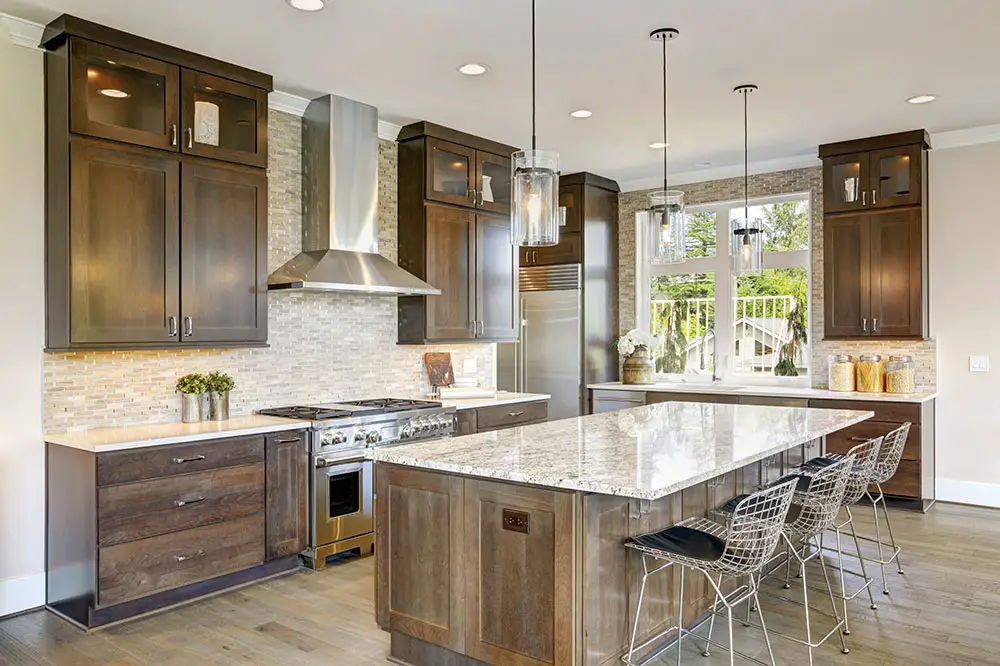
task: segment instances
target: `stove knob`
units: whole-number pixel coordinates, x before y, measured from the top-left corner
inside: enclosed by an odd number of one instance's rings
[[[413,434],[413,429],[412,425],[408,423],[402,427],[400,434],[401,438],[406,439],[410,438]]]
[[[426,420],[425,420],[420,423],[419,430],[421,432],[428,432],[430,429],[430,423]]]
[[[331,444],[344,444],[347,440],[347,435],[341,431],[337,431],[331,435]]]
[[[367,443],[371,444],[375,444],[381,441],[381,434],[379,430],[374,430],[367,433],[366,439]]]
[[[364,430],[360,429],[355,432],[354,439],[357,442],[362,442],[365,440],[366,434]]]
[[[321,446],[325,446],[330,445],[334,443],[334,433],[328,430],[322,432],[319,437]]]

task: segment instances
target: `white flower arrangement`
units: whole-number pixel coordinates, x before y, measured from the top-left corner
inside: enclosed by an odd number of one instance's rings
[[[633,329],[617,340],[617,349],[620,355],[626,357],[630,356],[637,350],[645,350],[655,347],[660,343],[658,338],[646,332]]]

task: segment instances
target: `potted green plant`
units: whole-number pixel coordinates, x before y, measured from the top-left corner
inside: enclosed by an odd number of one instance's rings
[[[186,423],[200,422],[202,418],[202,407],[203,395],[206,390],[206,384],[205,377],[199,373],[189,373],[179,378],[176,383],[176,390],[182,395],[182,421]]]
[[[209,420],[220,421],[229,420],[229,403],[230,391],[235,388],[235,381],[231,375],[216,371],[208,374],[205,379],[206,389],[209,394]]]

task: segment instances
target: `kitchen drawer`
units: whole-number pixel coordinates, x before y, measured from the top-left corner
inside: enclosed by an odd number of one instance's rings
[[[887,434],[902,425],[898,423],[888,423],[873,421],[865,421],[828,435],[826,441],[827,451],[837,453],[844,453],[862,442],[853,440],[852,438],[872,439]],[[913,425],[910,430],[902,455],[902,460],[920,460],[920,442],[921,430],[920,426]]]
[[[265,475],[263,462],[252,465],[225,468],[101,488],[98,492],[98,541],[100,546],[108,546],[134,540],[201,526],[264,511]]]
[[[252,436],[128,450],[98,454],[98,485],[103,486],[196,472],[212,469],[260,463],[264,460],[264,436]]]
[[[197,528],[171,533],[99,549],[98,606],[105,607],[231,573],[258,565],[264,562],[265,524],[263,512],[255,515]]]
[[[547,401],[538,401],[536,402],[519,403],[479,408],[477,416],[479,431],[503,428],[521,425],[531,422],[544,421],[547,417]]]
[[[874,411],[875,416],[870,420],[893,423],[899,423],[910,422],[916,424],[920,423],[920,412],[921,405],[916,403],[900,403],[877,401],[845,400],[810,399],[809,406],[814,408]]]
[[[738,401],[740,405],[774,406],[800,408],[807,408],[809,405],[807,399],[786,398],[778,397],[756,396],[738,396]]]
[[[898,470],[891,479],[881,485],[883,494],[909,498],[921,498],[920,461],[901,461]]]
[[[646,392],[646,405],[667,402],[689,402],[719,404],[738,404],[739,400],[738,396],[725,394],[713,393],[692,393],[682,392],[676,393],[654,392]]]

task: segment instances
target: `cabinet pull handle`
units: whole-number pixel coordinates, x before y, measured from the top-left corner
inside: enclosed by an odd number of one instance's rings
[[[206,501],[206,499],[203,495],[192,500],[174,500],[174,506],[178,508],[183,507],[187,505],[195,504]]]
[[[867,192],[863,190],[862,193],[862,206],[867,206]]]
[[[850,441],[859,442],[868,442],[869,440],[868,438],[860,437],[852,437],[851,436]]]
[[[478,335],[482,336],[485,335],[485,324],[483,321],[479,321],[478,324]]]
[[[177,146],[178,137],[177,124],[171,124],[170,129],[171,136],[170,143],[171,146]]]
[[[207,552],[204,550],[199,550],[193,554],[189,555],[177,555],[173,557],[178,563],[182,562],[199,557],[204,556]]]
[[[187,138],[187,148],[193,148],[193,129],[188,127],[185,131]]]
[[[873,318],[873,332],[878,332],[878,320],[877,318]]]
[[[174,316],[170,316],[168,319],[168,337],[176,337],[178,332],[177,322],[177,318]]]
[[[184,457],[175,457],[172,461],[176,464],[183,464],[189,462],[204,460],[206,459],[206,455],[194,455],[196,456]]]
[[[877,190],[873,188],[872,193],[872,206],[878,205],[877,204],[877,196],[876,194]]]
[[[482,206],[484,202],[483,196],[483,192],[484,191],[480,190],[477,193],[477,206]]]
[[[868,320],[867,318],[863,318],[863,332],[866,333],[868,332]]]
[[[300,442],[300,438],[295,438],[293,439],[279,439],[274,442],[275,445],[296,444]]]
[[[474,206],[476,202],[476,190],[471,188],[467,190],[467,198],[471,201]]]
[[[522,411],[517,411],[515,412],[509,412],[507,415],[512,418],[521,416],[525,413]]]
[[[189,316],[184,317],[184,337],[193,337],[193,318]]]

